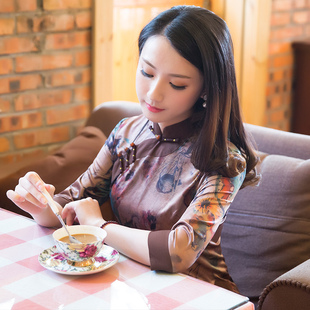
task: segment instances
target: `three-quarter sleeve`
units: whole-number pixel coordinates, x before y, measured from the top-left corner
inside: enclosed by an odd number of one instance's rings
[[[151,232],[149,236],[149,249],[151,265],[151,269],[159,269],[171,272],[179,272],[188,269],[196,260],[210,242],[219,226],[224,220],[228,209],[236,194],[244,180],[245,171],[232,179],[218,175],[201,178],[196,194],[192,201],[179,220],[175,223],[170,231],[165,231],[160,234],[157,232]]]

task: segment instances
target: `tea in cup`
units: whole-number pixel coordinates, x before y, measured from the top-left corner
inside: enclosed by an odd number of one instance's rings
[[[67,263],[73,266],[78,267],[85,267],[90,265],[95,262],[95,258],[98,254],[102,248],[105,239],[107,234],[106,231],[98,227],[86,225],[75,225],[71,226],[66,226],[72,236],[82,243],[70,243],[68,235],[66,231],[63,227],[57,230],[53,233],[53,237],[58,251],[67,259]]]

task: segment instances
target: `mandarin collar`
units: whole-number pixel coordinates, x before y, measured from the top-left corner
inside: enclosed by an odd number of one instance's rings
[[[163,132],[162,133],[158,123],[152,123],[153,132],[156,136],[160,136],[163,139],[176,139],[181,140],[189,138],[193,136],[194,132],[193,126],[190,118],[175,124],[168,126],[164,128]]]

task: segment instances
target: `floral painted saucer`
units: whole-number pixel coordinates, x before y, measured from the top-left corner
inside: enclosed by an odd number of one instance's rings
[[[63,274],[72,275],[84,275],[96,273],[100,272],[111,267],[118,262],[119,258],[119,253],[113,248],[105,244],[99,253],[95,258],[95,261],[92,265],[84,267],[77,267],[70,264],[67,261],[57,249],[56,246],[51,247],[47,249],[40,253],[38,259],[40,264],[45,268],[54,272]]]

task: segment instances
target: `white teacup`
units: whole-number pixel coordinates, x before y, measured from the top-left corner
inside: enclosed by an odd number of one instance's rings
[[[100,251],[104,243],[107,234],[105,230],[98,227],[85,225],[75,225],[71,226],[67,226],[67,228],[71,234],[80,241],[83,242],[80,244],[72,243],[68,240],[64,240],[68,235],[66,231],[63,227],[57,230],[53,233],[53,237],[57,248],[60,253],[66,258],[68,263],[74,266],[79,267],[83,267],[88,266],[94,263],[95,261],[94,257],[96,257]]]

